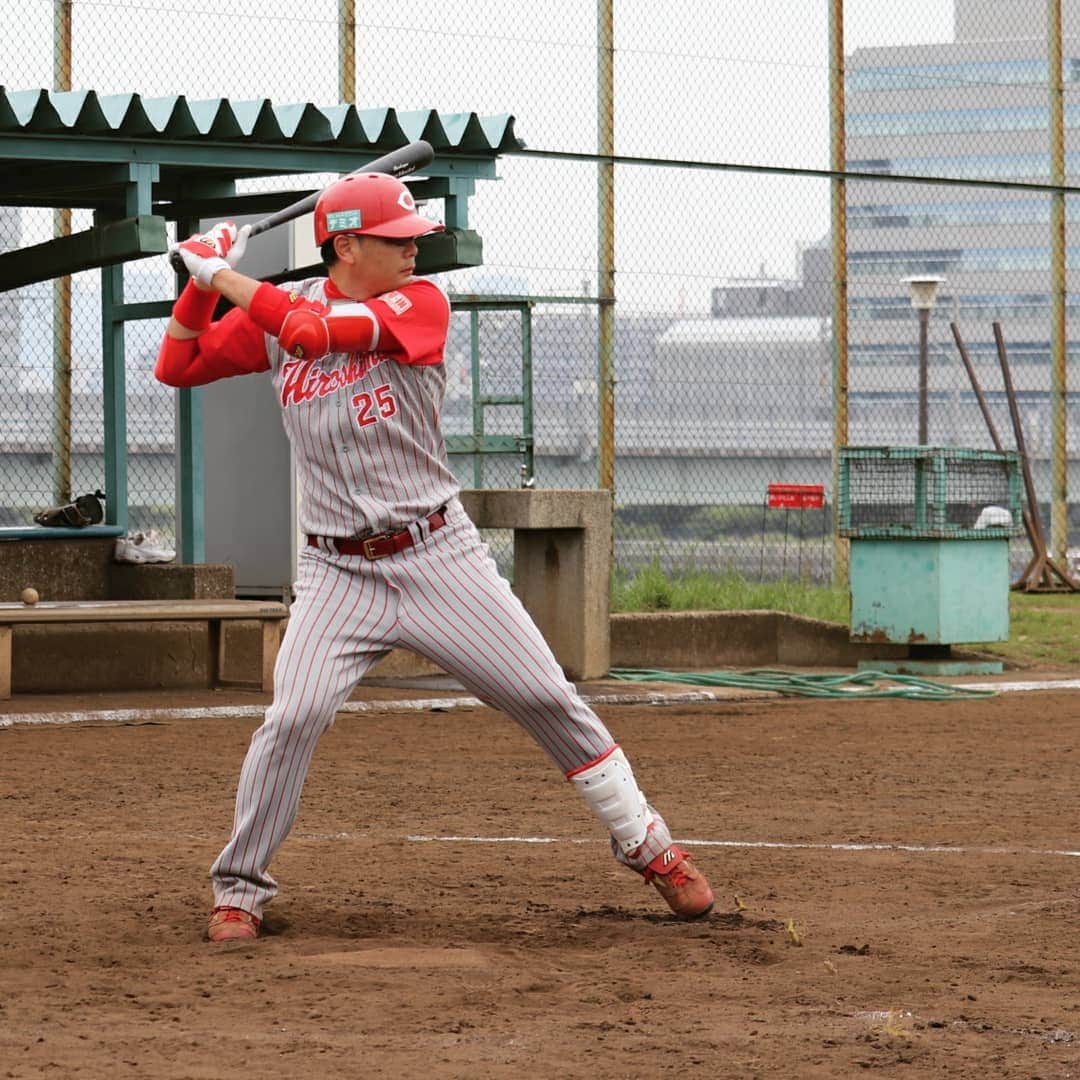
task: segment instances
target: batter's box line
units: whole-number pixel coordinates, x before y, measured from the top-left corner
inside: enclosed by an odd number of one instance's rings
[[[874,842],[819,843],[807,842],[755,841],[692,839],[677,839],[674,843],[687,847],[704,847],[851,852],[886,852],[932,854],[1058,857],[1080,857],[1080,850],[1056,849],[1029,849],[977,846],[921,845],[917,844]],[[561,838],[556,837],[421,835],[405,836],[406,841],[420,843],[464,843],[577,844],[606,843],[599,839]]]

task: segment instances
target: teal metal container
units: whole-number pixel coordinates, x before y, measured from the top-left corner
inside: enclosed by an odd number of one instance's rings
[[[838,496],[838,533],[850,539],[849,565],[851,610],[850,635],[852,641],[914,645],[944,645],[1009,639],[1009,540],[1022,523],[1019,457],[1016,453],[918,446],[914,447],[841,447]]]
[[[1009,561],[1007,540],[851,540],[850,549],[851,640],[862,642],[920,644],[945,644],[1009,640]]]

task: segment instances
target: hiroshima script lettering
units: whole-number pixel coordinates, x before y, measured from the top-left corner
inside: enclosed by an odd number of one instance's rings
[[[284,363],[282,367],[283,380],[281,392],[281,402],[283,409],[310,401],[317,397],[326,397],[354,384],[363,378],[373,369],[390,358],[384,355],[375,353],[360,354],[352,353],[341,367],[325,370],[314,360],[294,360]]]

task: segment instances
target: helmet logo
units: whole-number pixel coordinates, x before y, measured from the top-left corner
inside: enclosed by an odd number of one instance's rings
[[[335,232],[361,228],[361,212],[356,209],[327,213],[327,232]]]
[[[406,188],[399,196],[397,201],[399,206],[408,211],[414,212],[416,208],[414,199],[410,191]]]

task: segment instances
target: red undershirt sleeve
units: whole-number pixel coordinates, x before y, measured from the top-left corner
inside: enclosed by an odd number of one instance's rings
[[[266,352],[264,331],[243,311],[235,307],[196,338],[181,341],[165,334],[155,368],[155,377],[164,384],[175,387],[193,387],[207,384],[223,378],[269,370],[270,365]]]

